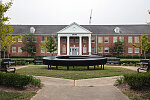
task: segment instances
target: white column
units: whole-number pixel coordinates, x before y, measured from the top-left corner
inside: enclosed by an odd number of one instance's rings
[[[89,55],[91,55],[91,36],[89,36]]]
[[[79,55],[82,55],[82,36],[79,36]]]
[[[69,55],[69,36],[67,36],[67,55]]]
[[[60,36],[58,36],[58,55],[60,55]]]

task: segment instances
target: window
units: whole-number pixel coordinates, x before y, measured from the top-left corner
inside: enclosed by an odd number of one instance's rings
[[[117,42],[117,36],[116,36],[114,37],[113,38],[113,43]]]
[[[72,37],[70,37],[70,42],[73,43],[74,43],[74,38]]]
[[[57,53],[57,49],[56,51],[53,52],[56,53]]]
[[[135,37],[134,38],[134,43],[139,43],[139,37],[137,36]]]
[[[33,42],[36,42],[36,37],[33,37]]]
[[[20,46],[18,48],[18,53],[22,53],[22,50]]]
[[[64,44],[62,48],[62,53],[66,53],[66,46]]]
[[[45,49],[41,47],[41,53],[42,53],[46,52],[43,50]]]
[[[109,37],[104,37],[104,42],[107,43],[109,42]]]
[[[41,36],[41,42],[44,42],[45,40],[44,36]]]
[[[104,51],[105,53],[109,53],[109,47],[105,47]]]
[[[66,43],[66,38],[64,36],[62,39],[62,43]]]
[[[122,35],[121,37],[120,35],[119,40],[123,42],[124,41],[124,37]]]
[[[128,53],[132,53],[133,51],[132,52],[132,47],[128,47]]]
[[[56,43],[57,41],[57,37],[55,35],[54,40]]]
[[[47,36],[47,42],[49,40],[49,36]]]
[[[139,48],[135,48],[135,53],[139,53]]]
[[[83,53],[87,53],[87,47],[84,46],[83,49]]]
[[[92,47],[92,53],[95,53],[95,47]]]
[[[16,47],[14,47],[16,46],[12,47],[12,53],[16,53]]]
[[[102,43],[103,39],[102,41],[102,37],[98,37],[98,43]]]
[[[132,43],[132,37],[130,35],[128,38],[128,43]]]
[[[34,46],[33,48],[33,52],[36,52],[36,47]]]
[[[79,43],[79,37],[76,37],[75,40],[76,43]]]
[[[18,42],[22,42],[22,38],[18,38]]]
[[[93,42],[94,44],[95,40],[95,36],[92,36],[91,42]]]
[[[86,43],[87,42],[87,38],[85,37],[83,37],[83,43]]]

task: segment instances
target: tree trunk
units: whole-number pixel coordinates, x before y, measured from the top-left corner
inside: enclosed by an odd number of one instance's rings
[[[144,57],[146,60],[146,52],[144,50]]]
[[[5,50],[4,52],[4,59],[5,57]]]
[[[9,57],[10,51],[10,47],[8,53],[8,59]]]

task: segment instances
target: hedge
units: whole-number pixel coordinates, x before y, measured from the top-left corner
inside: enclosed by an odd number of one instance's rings
[[[21,87],[25,86],[29,84],[32,84],[38,86],[36,85],[40,85],[40,80],[38,79],[33,78],[35,77],[30,76],[22,75],[15,73],[4,73],[0,72],[0,83],[1,85],[12,86],[17,87]]]
[[[150,86],[150,72],[145,72],[147,73],[140,73],[126,74],[124,76],[124,81],[128,83],[129,86],[131,86],[131,88],[136,89],[138,89],[142,87],[143,86]]]

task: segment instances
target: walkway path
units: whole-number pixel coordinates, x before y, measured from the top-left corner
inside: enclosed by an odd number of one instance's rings
[[[34,100],[129,100],[128,97],[123,94],[120,90],[113,86],[115,82],[116,78],[120,77],[118,76],[112,77],[98,78],[88,79],[74,80],[57,78],[38,76],[35,77],[41,79],[41,81],[44,85],[44,87],[40,90],[38,91],[37,95],[36,95],[31,99]],[[111,64],[110,66],[115,67],[120,67],[129,69],[137,71],[137,67],[131,66],[113,66]],[[34,65],[29,65],[27,66],[16,66],[16,69],[24,68],[25,67],[33,66]],[[109,66],[109,65],[107,65],[105,66]]]
[[[68,79],[55,78],[39,76],[35,78],[37,78],[41,79],[41,80],[44,85],[44,87],[40,90],[38,91],[37,95],[36,95],[31,99],[34,100],[129,100],[128,97],[127,97],[115,87],[113,85],[117,77],[113,77],[101,78],[88,79],[76,80],[76,81]]]

